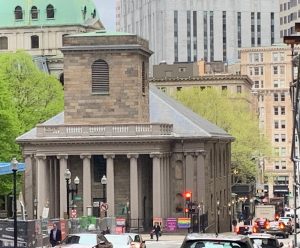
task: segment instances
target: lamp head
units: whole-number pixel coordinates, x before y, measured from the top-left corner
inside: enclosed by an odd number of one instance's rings
[[[69,169],[66,169],[64,173],[64,176],[66,180],[69,180],[71,177],[71,173]]]
[[[102,185],[106,185],[107,183],[107,179],[105,175],[103,175],[103,177],[101,179],[101,183]]]
[[[80,180],[77,175],[74,180],[75,185],[79,185],[80,181]]]
[[[12,171],[17,171],[18,169],[18,162],[16,158],[13,158],[11,162]]]

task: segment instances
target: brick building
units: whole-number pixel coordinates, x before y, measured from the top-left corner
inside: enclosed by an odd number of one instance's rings
[[[62,51],[64,55],[65,93],[65,111],[19,137],[17,141],[22,147],[26,165],[25,188],[25,202],[29,217],[33,216],[33,202],[36,197],[38,201],[37,211],[39,217],[47,204],[50,208],[49,217],[64,217],[67,210],[66,203],[66,182],[63,174],[68,167],[73,177],[78,176],[80,180],[78,196],[82,196],[82,201],[76,201],[78,215],[88,215],[87,209],[95,202],[107,199],[109,216],[121,216],[124,205],[130,205],[130,218],[143,220],[144,227],[150,226],[152,217],[182,217],[184,205],[183,193],[188,190],[192,192],[194,204],[203,203],[203,209],[208,215],[208,231],[216,231],[216,223],[220,222],[220,231],[228,230],[229,216],[228,204],[231,200],[230,177],[230,157],[232,137],[221,129],[200,117],[148,83],[149,58],[152,53],[148,48],[148,43],[135,35],[123,33],[110,33],[103,30],[91,33],[79,34],[65,37]],[[104,174],[107,178],[107,194],[105,195],[100,181]],[[217,201],[221,207],[217,213]]]

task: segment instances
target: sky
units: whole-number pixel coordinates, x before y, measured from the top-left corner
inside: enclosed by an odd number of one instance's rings
[[[100,19],[105,27],[107,29],[105,30],[115,31],[115,0],[94,0],[95,3],[97,7],[99,15],[100,15]]]

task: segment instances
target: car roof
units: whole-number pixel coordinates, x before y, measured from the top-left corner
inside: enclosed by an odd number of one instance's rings
[[[66,235],[68,236],[97,236],[100,234],[92,233],[73,233],[71,234]]]
[[[187,240],[197,240],[201,239],[206,240],[219,240],[238,241],[244,241],[248,239],[247,236],[235,234],[233,233],[224,233],[218,234],[208,233],[202,234],[204,233],[198,234],[200,233],[190,233],[192,234],[187,234],[185,238]]]
[[[277,238],[273,236],[273,235],[265,233],[256,233],[254,234],[249,234],[248,237],[251,238],[266,238],[271,239],[275,239]]]

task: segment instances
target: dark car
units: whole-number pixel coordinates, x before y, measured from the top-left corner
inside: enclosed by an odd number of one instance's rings
[[[265,230],[266,233],[277,236],[282,236],[284,238],[288,238],[289,236],[289,231],[284,222],[276,221],[271,221],[267,226]]]
[[[224,248],[253,248],[252,242],[250,240],[247,236],[241,235],[237,235],[233,233],[214,234],[210,233],[201,234],[197,233],[191,233],[186,236],[181,246],[181,248],[209,248],[213,247]]]
[[[255,221],[254,225],[256,225],[259,230],[267,229],[266,228],[266,227],[270,221],[268,219],[264,218],[257,218]]]

